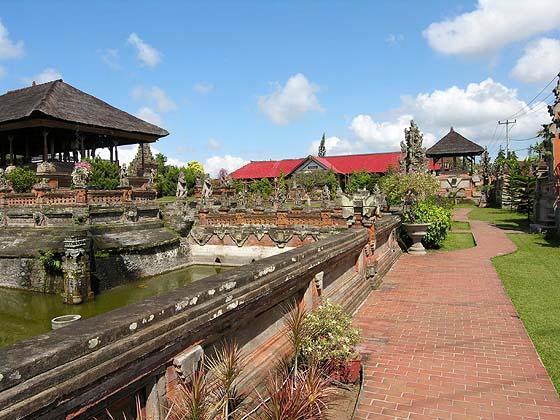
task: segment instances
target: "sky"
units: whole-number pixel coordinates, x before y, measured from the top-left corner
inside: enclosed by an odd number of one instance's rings
[[[523,157],[533,140],[517,141],[533,137],[541,124],[550,121],[545,105],[552,101],[553,78],[560,70],[560,4],[559,0],[398,1],[164,1],[58,1],[0,0],[0,92],[60,78],[76,87],[130,113],[167,129],[171,134],[153,145],[154,151],[164,153],[171,163],[182,164],[194,159],[203,163],[208,173],[216,174],[220,168],[233,170],[249,161],[301,157],[316,153],[323,132],[327,138],[327,155],[396,151],[412,118],[424,133],[424,142],[427,147],[446,134],[451,126],[471,140],[488,147],[492,154],[505,142],[505,126],[497,124],[497,120],[518,119],[511,129],[511,148]],[[119,149],[119,157],[127,162],[134,154],[133,147]]]

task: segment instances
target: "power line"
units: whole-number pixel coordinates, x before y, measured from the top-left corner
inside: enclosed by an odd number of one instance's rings
[[[515,116],[524,110],[524,107],[529,107],[546,89],[559,77],[560,73],[556,75],[555,75],[553,79],[544,87],[541,90],[533,99],[526,104],[523,105],[521,109],[512,115],[507,118],[507,120],[517,117]]]
[[[528,138],[520,139],[510,139],[510,141],[514,141],[518,142],[527,141],[539,138],[541,136],[537,135],[536,136]]]

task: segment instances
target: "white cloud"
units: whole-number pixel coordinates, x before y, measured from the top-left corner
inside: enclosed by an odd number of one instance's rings
[[[288,79],[284,87],[276,83],[274,92],[266,96],[259,96],[258,103],[259,108],[273,123],[282,125],[302,117],[306,112],[316,110],[322,110],[321,106],[318,101],[316,94],[319,90],[318,86],[312,83],[302,74],[298,73]]]
[[[109,48],[102,50],[100,53],[101,58],[103,62],[113,69],[120,69],[120,55],[118,49],[114,49]]]
[[[160,115],[154,111],[149,107],[141,107],[137,113],[137,117],[150,123],[154,124],[158,126],[162,126],[163,125],[163,121]]]
[[[207,159],[203,165],[206,173],[208,173],[213,177],[217,176],[221,168],[226,169],[229,173],[248,163],[248,161],[242,158],[229,155],[225,155],[223,156],[213,156]]]
[[[530,83],[538,83],[550,81],[560,70],[560,39],[542,38],[538,40],[530,43],[524,48],[524,53],[518,60],[512,71],[512,76],[523,82]]]
[[[161,59],[161,53],[153,47],[145,42],[135,33],[131,33],[128,38],[127,42],[135,47],[137,51],[137,58],[141,61],[147,66],[153,69],[160,63]]]
[[[45,68],[42,72],[32,77],[26,77],[21,79],[25,84],[30,85],[34,82],[39,83],[37,84],[46,83],[55,80],[62,79],[62,74],[57,70],[53,68]]]
[[[404,35],[402,34],[394,34],[392,33],[388,35],[386,39],[386,42],[390,44],[396,44],[403,41],[404,39]]]
[[[396,151],[400,150],[400,142],[404,137],[404,128],[408,127],[411,119],[415,120],[424,135],[424,146],[429,147],[449,131],[450,126],[474,142],[484,145],[490,141],[497,121],[517,113],[521,108],[526,111],[517,115],[517,122],[512,129],[512,138],[526,138],[533,137],[542,124],[550,120],[545,103],[538,101],[530,106],[518,98],[516,89],[511,89],[491,79],[487,79],[479,83],[472,83],[463,88],[455,86],[442,90],[437,90],[427,93],[421,93],[413,97],[403,97],[401,105],[398,109],[391,111],[390,116],[381,119],[369,114],[361,114],[354,117],[349,126],[351,135],[349,140],[334,137],[327,141],[327,153],[332,154]],[[310,152],[315,154],[319,143],[315,140],[310,147]],[[504,133],[501,127],[499,133]],[[497,138],[504,138],[502,134]]]
[[[335,155],[350,154],[358,152],[356,145],[352,143],[346,139],[342,139],[335,136],[325,138],[325,146],[327,155]],[[318,154],[318,150],[320,143],[320,139],[312,142],[308,150],[308,153],[315,156]]]
[[[452,18],[430,24],[423,34],[432,48],[444,54],[456,55],[478,55],[491,53],[497,51],[504,46],[556,28],[560,19],[560,2],[556,0],[479,0],[475,10]]]
[[[168,96],[164,90],[156,86],[149,88],[140,86],[133,89],[132,96],[136,99],[147,100],[156,107],[158,111],[164,113],[176,109],[176,105],[174,101]]]
[[[221,147],[221,142],[218,140],[214,138],[209,138],[207,142],[207,145],[208,149],[215,151],[220,149]]]
[[[118,146],[118,150],[119,164],[124,164],[129,165],[136,155],[138,149],[138,145],[126,145],[124,146]],[[104,148],[96,150],[96,155],[101,157],[103,159],[110,159],[110,152],[108,148]],[[186,166],[186,162],[173,158],[168,158],[166,164],[171,165],[177,166],[181,167]],[[160,151],[159,149],[153,146],[150,146],[153,156],[156,156]]]
[[[211,92],[214,88],[214,84],[204,82],[200,82],[193,85],[193,91],[194,91],[200,94],[207,94]]]
[[[22,40],[15,42],[10,39],[8,30],[2,23],[0,19],[0,60],[20,58],[24,55],[24,44]]]

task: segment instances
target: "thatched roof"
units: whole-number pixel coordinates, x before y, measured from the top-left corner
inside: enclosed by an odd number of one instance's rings
[[[35,118],[44,118],[83,125],[131,133],[135,133],[147,135],[157,138],[169,135],[166,130],[147,122],[116,108],[93,96],[79,90],[60,80],[50,82],[16,90],[10,91],[0,97],[0,127],[8,123]]]
[[[441,139],[433,146],[426,151],[426,156],[432,158],[436,158],[448,156],[476,156],[481,154],[485,151],[481,146],[467,139],[457,132],[451,127],[450,132]]]

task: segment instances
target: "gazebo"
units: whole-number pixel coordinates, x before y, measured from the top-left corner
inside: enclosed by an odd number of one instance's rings
[[[456,131],[451,127],[449,132],[434,145],[426,151],[426,157],[431,158],[435,167],[438,162],[441,166],[441,171],[466,172],[466,162],[470,163],[470,171],[472,174],[476,156],[482,155],[484,149],[479,145],[469,140]],[[460,166],[457,165],[457,157],[463,158]]]
[[[93,96],[79,90],[61,80],[56,80],[42,84],[33,84],[32,86],[8,92],[0,97],[0,166],[17,165],[32,167],[43,162],[50,162],[56,169],[54,175],[63,184],[67,183],[74,163],[84,158],[95,157],[96,151],[102,148],[109,148],[110,161],[118,163],[118,146],[125,145],[151,143],[169,134],[167,131],[116,108]]]
[[[478,186],[481,186],[481,180],[479,176],[474,173],[474,165],[476,157],[482,155],[484,149],[479,145],[469,140],[456,131],[451,127],[449,132],[434,145],[426,151],[426,157],[433,159],[433,168],[439,167],[437,174],[440,181],[441,188],[440,193],[444,195],[470,198],[479,196]],[[460,165],[457,158],[461,159]]]

